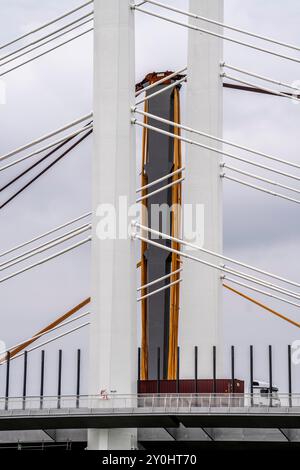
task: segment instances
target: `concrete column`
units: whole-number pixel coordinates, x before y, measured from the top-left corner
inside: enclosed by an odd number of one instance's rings
[[[222,318],[221,309],[221,288],[220,273],[190,260],[184,260],[184,268],[182,290],[182,304],[179,329],[181,352],[181,362],[180,373],[183,378],[190,378],[194,376],[193,348],[196,344],[199,348],[199,377],[212,378],[212,345],[220,346]],[[188,58],[187,105],[187,124],[192,127],[216,136],[222,137],[222,81],[220,77],[220,63],[223,58],[223,40],[189,29]],[[204,213],[204,227],[198,226],[195,242],[209,249],[222,253],[222,201],[220,173],[220,166],[221,156],[197,147],[187,145],[186,164],[186,177],[184,185],[184,204],[190,204],[195,214],[197,204],[202,204]],[[190,11],[215,20],[223,22],[223,0],[190,0]],[[222,28],[192,19],[190,23],[222,34]],[[199,252],[195,251],[190,254],[210,260],[217,264],[219,260],[205,256]],[[221,147],[216,143],[198,136],[198,141],[216,147]],[[185,205],[184,216],[186,222],[188,211]],[[204,239],[201,233],[203,229]]]
[[[136,283],[134,243],[126,232],[119,233],[119,215],[124,220],[127,216],[126,212],[121,214],[120,197],[130,205],[135,202],[135,136],[134,127],[131,123],[130,106],[134,103],[135,81],[135,73],[134,12],[129,8],[130,0],[94,0],[95,20],[94,49],[94,144],[93,167],[93,214],[92,269],[92,314],[90,344],[90,395],[99,395],[101,390],[107,390],[110,397],[114,394],[136,394],[137,364],[136,302]],[[88,449],[129,449],[135,445],[136,430],[89,430]],[[116,227],[116,235],[100,240],[99,235],[104,227],[103,216],[110,225],[105,228],[112,233]],[[113,218],[114,210],[117,217],[115,227]],[[111,401],[111,406],[118,406],[118,402]]]

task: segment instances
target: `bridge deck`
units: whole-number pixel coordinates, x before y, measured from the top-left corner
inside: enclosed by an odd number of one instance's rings
[[[300,396],[281,395],[275,399],[271,397],[266,397],[264,402],[257,403],[255,397],[248,395],[211,395],[207,396],[193,395],[189,396],[183,395],[119,396],[115,395],[110,397],[89,397],[85,396],[75,397],[35,397],[0,399],[0,430],[66,429],[107,428],[175,428],[181,425],[187,428],[204,428],[208,427],[217,428],[291,428],[296,429],[300,428]]]

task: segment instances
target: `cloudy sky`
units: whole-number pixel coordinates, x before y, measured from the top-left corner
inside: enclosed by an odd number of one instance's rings
[[[3,77],[6,90],[6,105],[0,105],[0,155],[90,112],[92,108],[92,33],[85,36]],[[226,254],[294,280],[299,279],[299,206],[229,182],[224,183],[224,250]],[[90,294],[90,247],[85,246],[0,285],[1,313],[0,339],[9,346],[29,336]],[[80,146],[0,212],[0,252],[91,210],[91,139]],[[298,136],[300,107],[286,99],[224,90],[224,138],[285,158],[300,162]],[[228,354],[231,343],[238,346],[237,375],[243,379],[249,344],[255,344],[257,359],[256,375],[263,380],[267,378],[267,345],[274,344],[275,381],[286,391],[286,345],[300,338],[298,329],[224,291],[224,334]],[[136,80],[141,80],[149,71],[174,70],[187,64],[187,30],[138,14],[137,19],[136,50]],[[300,4],[295,0],[250,0],[225,0],[225,22],[291,43],[300,44],[299,25]],[[78,0],[0,0],[1,44],[49,20],[78,5]],[[297,64],[226,43],[223,60],[233,65],[291,83],[300,80],[300,70]],[[82,331],[47,348],[48,367],[47,394],[55,393],[57,351],[60,346],[64,351],[64,366],[70,371],[71,379],[65,386],[64,393],[74,392],[75,376],[75,352],[78,347],[86,350],[88,331]],[[256,295],[257,298],[296,320],[300,319],[297,309]],[[0,187],[26,167],[27,163],[0,173]],[[19,182],[12,188],[0,193],[1,204],[20,186]],[[172,4],[185,9],[189,6],[187,0],[172,0]],[[31,355],[32,370],[38,366],[39,352]],[[29,393],[38,394],[37,385],[33,381]],[[14,371],[21,370],[21,361],[14,361]],[[13,384],[12,393],[19,394],[18,384]],[[1,388],[5,371],[0,366]],[[85,353],[83,367],[85,372],[87,357]],[[272,47],[276,51],[285,52],[279,47]],[[290,183],[274,176],[279,182]],[[297,55],[296,51],[288,51],[290,55]],[[254,170],[261,175],[266,176],[262,171]],[[4,274],[17,270],[12,268]],[[295,180],[291,185],[297,187]]]

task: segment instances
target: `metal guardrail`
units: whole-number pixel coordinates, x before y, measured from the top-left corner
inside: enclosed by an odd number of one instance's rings
[[[135,413],[142,414],[157,413],[161,414],[214,412],[219,413],[239,413],[243,414],[256,412],[275,413],[300,413],[300,394],[281,394],[260,396],[248,394],[180,394],[164,395],[160,394],[142,395],[119,395],[112,394],[103,396],[82,396],[20,397],[0,398],[0,415],[15,414],[50,414],[56,413],[67,414],[76,412],[85,414],[118,413]]]

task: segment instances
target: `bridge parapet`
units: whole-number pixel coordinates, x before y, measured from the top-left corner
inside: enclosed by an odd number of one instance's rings
[[[180,394],[112,395],[102,396],[80,396],[20,397],[0,398],[0,415],[8,415],[13,412],[24,414],[44,414],[49,413],[64,414],[76,410],[80,414],[97,413],[136,413],[140,414],[155,413],[164,413],[169,414],[181,412],[186,413],[245,413],[266,413],[270,411],[274,413],[300,412],[300,394],[277,394],[275,398],[271,393],[262,398],[252,394]]]

